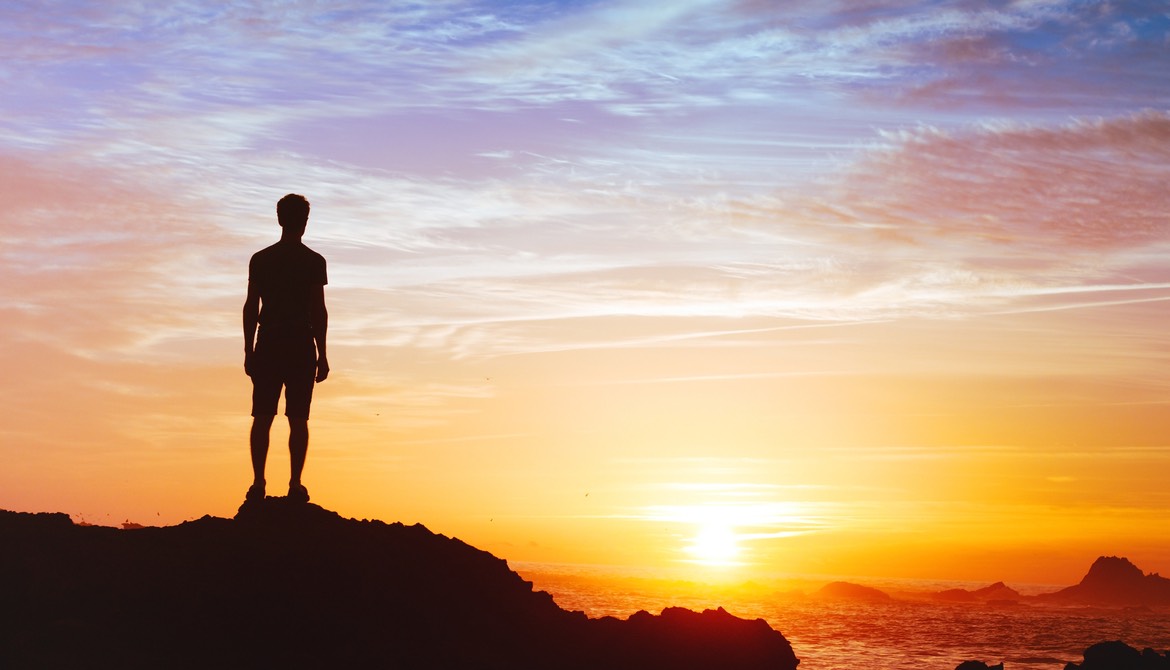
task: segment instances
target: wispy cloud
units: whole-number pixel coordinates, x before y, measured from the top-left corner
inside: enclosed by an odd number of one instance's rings
[[[1032,97],[1049,107],[1053,80],[1068,83],[1074,74],[1079,98],[1066,94],[1066,105],[1089,98],[1093,87],[1118,95],[1133,94],[1128,106],[1158,105],[1165,80],[1157,65],[1165,49],[1166,17],[1142,5],[1107,8],[1069,2],[1019,3],[990,9],[977,4],[941,7],[928,3],[865,6],[787,3],[783,5],[697,1],[658,6],[627,2],[576,5],[439,2],[416,5],[358,4],[339,10],[308,3],[287,3],[276,13],[245,3],[170,3],[165,7],[60,3],[33,13],[13,4],[3,9],[6,60],[25,64],[6,70],[10,91],[6,123],[9,143],[75,140],[106,128],[134,131],[147,125],[173,123],[185,126],[166,143],[229,132],[238,148],[287,140],[296,122],[376,116],[419,110],[509,110],[582,104],[608,115],[676,115],[700,122],[704,109],[802,108],[802,100],[819,107],[843,96],[913,97],[938,102]],[[1123,66],[1132,85],[1122,90],[1106,72]]]

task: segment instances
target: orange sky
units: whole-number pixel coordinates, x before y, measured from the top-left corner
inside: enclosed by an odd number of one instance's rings
[[[935,5],[781,7],[700,1],[672,3],[537,3],[540,12],[462,2],[405,10],[372,3],[341,15],[295,5],[273,14],[217,3],[178,19],[165,9],[0,10],[0,117],[0,404],[0,508],[66,512],[91,522],[164,524],[235,511],[248,484],[249,380],[243,375],[240,321],[249,255],[278,238],[273,205],[286,192],[304,193],[314,206],[304,241],[329,259],[330,377],[315,394],[306,481],[315,502],[348,516],[418,522],[516,561],[685,567],[698,576],[826,574],[1072,583],[1101,554],[1125,555],[1147,571],[1170,571],[1170,349],[1165,342],[1170,282],[1170,95],[1164,70],[1170,21],[1150,11],[1052,1],[981,10]],[[269,493],[280,493],[288,453],[273,448]]]

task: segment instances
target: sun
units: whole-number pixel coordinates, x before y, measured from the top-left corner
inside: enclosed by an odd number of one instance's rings
[[[733,527],[725,524],[707,522],[698,526],[697,531],[686,548],[687,553],[693,557],[693,561],[700,564],[711,566],[729,566],[737,564],[737,559],[740,555],[739,539]]]
[[[686,486],[705,494],[726,492],[724,498],[737,497],[750,499],[730,501],[710,500],[688,504],[656,505],[647,507],[637,518],[675,524],[678,531],[671,534],[672,550],[683,554],[675,559],[704,568],[750,568],[757,565],[761,543],[805,534],[816,530],[822,524],[806,502],[751,499],[751,485],[715,484],[692,484]],[[712,577],[714,571],[705,574]]]

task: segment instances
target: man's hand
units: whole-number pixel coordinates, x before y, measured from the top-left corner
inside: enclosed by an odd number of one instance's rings
[[[328,376],[330,368],[327,359],[323,356],[318,358],[317,365],[317,373],[315,379],[316,382],[323,382]]]
[[[244,366],[245,372],[247,376],[251,377],[253,373],[253,352],[246,351],[245,353]]]

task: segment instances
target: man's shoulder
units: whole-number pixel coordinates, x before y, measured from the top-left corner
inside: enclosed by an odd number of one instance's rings
[[[302,245],[303,250],[305,251],[307,256],[311,258],[316,262],[323,264],[326,262],[324,256],[305,245]]]
[[[327,273],[327,267],[325,257],[306,246],[305,248],[308,253],[309,264],[313,267],[311,271],[314,282],[323,285],[328,284]]]
[[[261,260],[280,254],[279,243],[276,243],[260,250],[254,253],[251,258],[252,261]]]
[[[322,255],[302,244],[290,244],[278,242],[252,254],[252,259],[278,258],[300,261],[310,258],[312,262],[324,263],[325,259]]]

